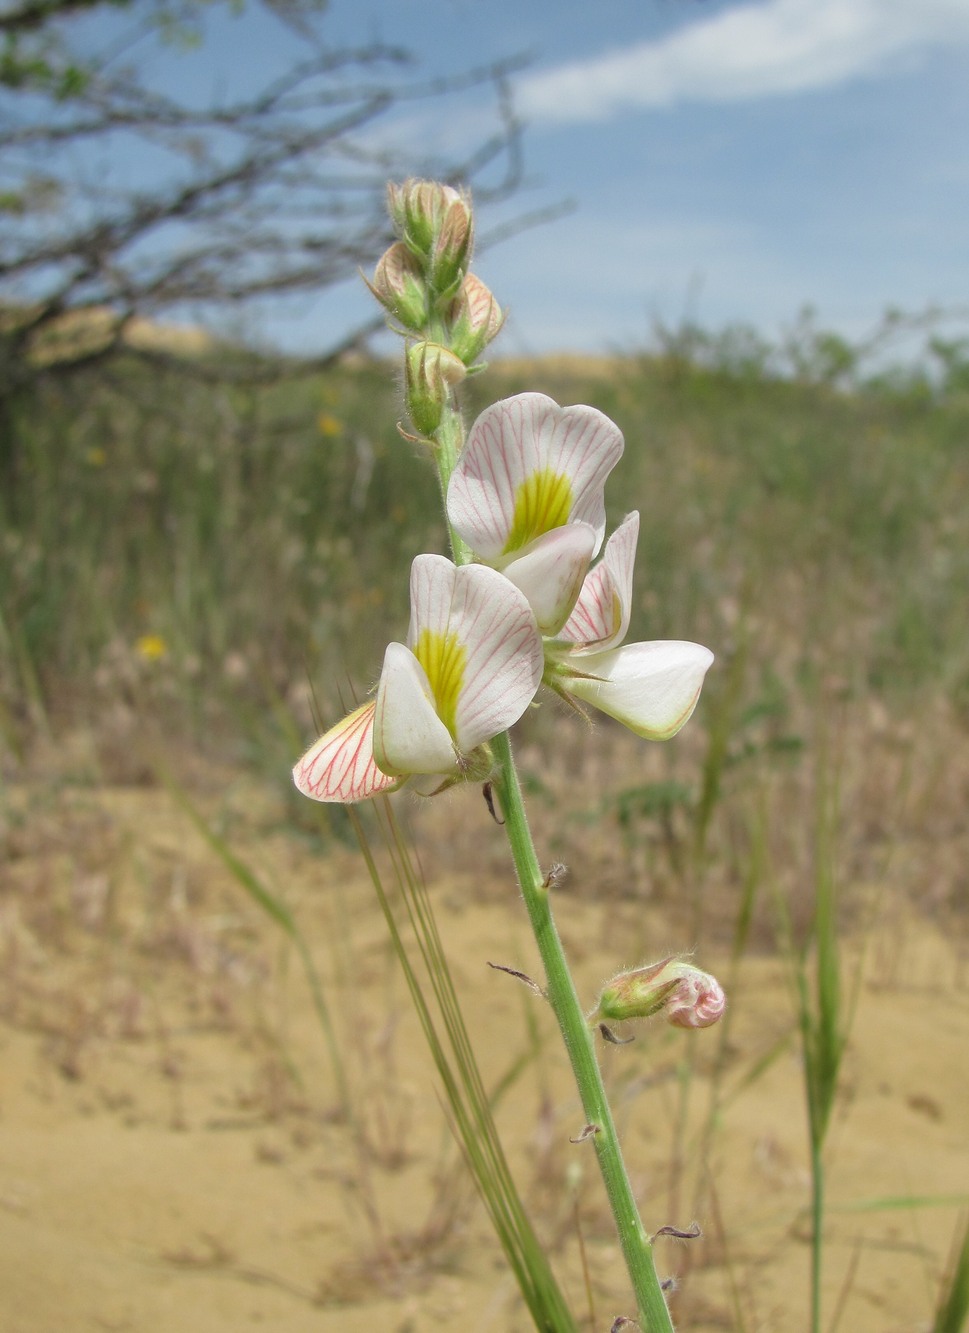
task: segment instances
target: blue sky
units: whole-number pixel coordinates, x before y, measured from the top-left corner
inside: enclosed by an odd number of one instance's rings
[[[437,68],[521,50],[533,52],[533,63],[515,80],[516,101],[526,121],[527,206],[573,199],[573,213],[480,257],[479,271],[512,313],[499,347],[508,353],[643,346],[655,317],[674,323],[687,314],[712,327],[744,321],[775,337],[810,302],[824,325],[858,337],[870,328],[888,305],[969,304],[969,0],[653,0],[535,3],[399,0],[369,8],[375,30],[426,42],[428,63]],[[331,7],[335,29],[368,6],[352,1]]]
[[[532,61],[514,80],[516,104],[525,121],[526,186],[514,203],[521,210],[572,200],[570,214],[481,254],[477,269],[511,313],[497,350],[510,354],[643,347],[655,317],[674,324],[686,315],[711,328],[742,321],[775,338],[809,302],[824,326],[861,336],[890,304],[914,311],[930,303],[969,306],[969,0],[501,0],[331,0],[324,30],[337,42],[378,36],[403,42],[420,53],[427,73],[441,73],[524,51]],[[350,284],[317,300],[301,299],[258,328],[293,348],[310,348],[372,310],[362,285]],[[392,130],[401,140],[470,145],[490,114],[479,93],[450,104],[444,116],[412,111]],[[231,69],[272,57],[257,23],[227,23],[194,59],[194,79],[216,83]]]

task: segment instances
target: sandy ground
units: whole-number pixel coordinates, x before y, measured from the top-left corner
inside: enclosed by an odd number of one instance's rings
[[[325,849],[292,829],[286,807],[243,785],[202,806],[238,856],[290,907],[311,947],[343,1053],[352,1111],[342,1115],[331,1061],[296,950],[253,902],[160,787],[18,787],[5,797],[0,899],[0,1327],[6,1333],[235,1333],[239,1330],[516,1330],[530,1327],[446,1129],[437,1082],[358,854],[345,845]],[[631,1045],[602,1051],[647,1227],[701,1223],[703,1239],[659,1247],[660,1268],[679,1274],[677,1325],[684,1330],[795,1330],[807,1327],[808,1177],[803,1099],[787,972],[767,951],[732,968],[725,956],[701,959],[730,985],[730,1026],[693,1036],[654,1026]],[[829,1196],[825,1282],[828,1326],[871,1333],[927,1329],[956,1223],[969,1195],[969,1020],[965,933],[942,930],[901,904],[887,907],[870,937],[828,1154]],[[523,911],[492,847],[483,872],[433,875],[432,895],[486,1083],[492,1085],[528,1055],[497,1111],[516,1178],[577,1312],[589,1311],[578,1236],[588,1264],[596,1330],[632,1310],[591,1152],[568,1141],[582,1125],[547,1011],[521,985],[485,966],[489,960],[537,972]],[[612,969],[677,946],[659,906],[616,899],[600,902],[564,890],[557,918],[589,1001]],[[499,837],[472,793],[459,798],[488,841]]]

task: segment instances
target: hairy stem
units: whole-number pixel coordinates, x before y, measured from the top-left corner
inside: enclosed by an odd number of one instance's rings
[[[654,1262],[651,1240],[643,1226],[624,1163],[595,1051],[594,1038],[585,1019],[552,914],[549,878],[542,873],[534,848],[508,734],[504,733],[491,743],[499,771],[493,786],[499,799],[518,879],[545,970],[547,997],[557,1019],[570,1060],[597,1157],[637,1301],[638,1319],[643,1333],[672,1333],[673,1327]]]

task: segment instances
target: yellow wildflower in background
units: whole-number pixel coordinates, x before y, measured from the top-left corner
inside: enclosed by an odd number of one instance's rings
[[[149,634],[141,636],[136,642],[135,649],[137,654],[146,661],[157,661],[167,656],[168,647],[163,637],[156,634]]]
[[[342,434],[344,428],[342,422],[329,412],[324,411],[320,413],[317,419],[317,425],[320,435],[326,438],[333,438]]]

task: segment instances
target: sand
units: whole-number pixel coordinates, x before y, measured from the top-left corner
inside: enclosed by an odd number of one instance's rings
[[[344,1115],[330,1057],[296,949],[250,899],[163,787],[18,784],[6,796],[0,907],[0,1327],[7,1333],[236,1333],[240,1330],[523,1330],[531,1327],[447,1131],[439,1088],[358,852],[340,842],[321,847],[282,799],[226,776],[197,801],[234,851],[291,910],[311,948],[345,1061],[352,1111]],[[688,1035],[654,1024],[631,1044],[602,1052],[646,1226],[701,1224],[700,1240],[657,1243],[660,1268],[680,1275],[675,1314],[681,1330],[793,1330],[807,1327],[809,1174],[803,1091],[788,969],[768,948],[732,967],[724,949],[699,960],[729,984],[729,1028]],[[951,1240],[969,1198],[969,1010],[965,930],[944,929],[902,902],[884,908],[874,929],[843,942],[851,966],[864,951],[857,1003],[829,1145],[825,1323],[858,1333],[928,1329]],[[501,864],[500,836],[471,792],[452,807],[477,828],[487,853],[444,874],[435,858],[431,892],[485,1080],[491,1086],[528,1055],[497,1111],[515,1177],[577,1313],[588,1314],[579,1235],[589,1267],[596,1330],[633,1310],[590,1148],[569,1143],[582,1121],[545,1004],[487,962],[538,972],[520,901]],[[591,998],[614,967],[683,945],[659,904],[565,889],[556,914],[583,992]]]

